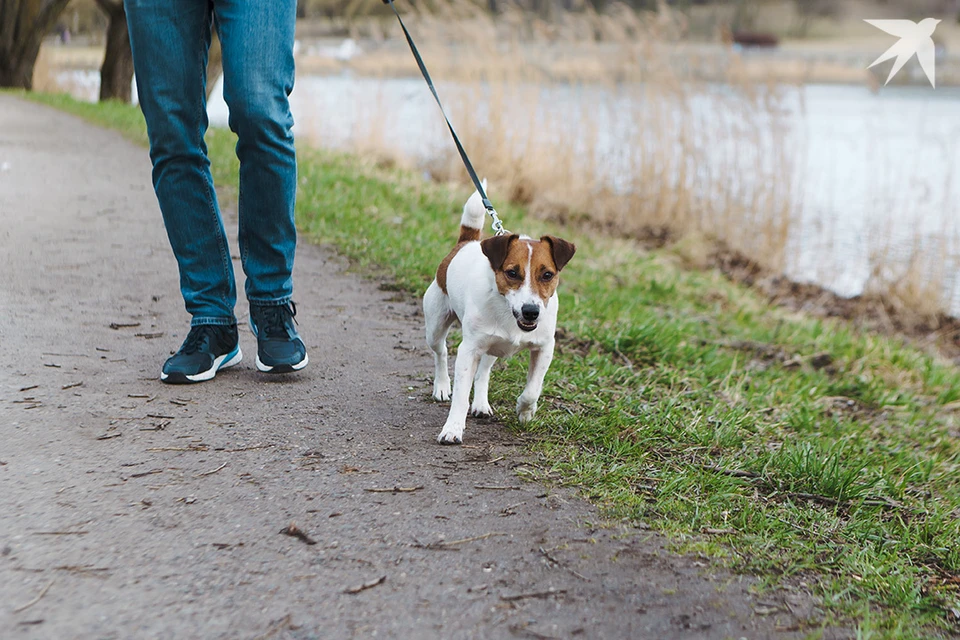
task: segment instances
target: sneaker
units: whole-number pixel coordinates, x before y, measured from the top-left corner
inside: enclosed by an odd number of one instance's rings
[[[258,371],[269,373],[287,373],[303,369],[308,363],[308,358],[304,344],[295,328],[296,305],[291,302],[287,304],[267,306],[251,304],[249,320],[250,328],[258,340],[258,350],[256,364]]]
[[[237,325],[213,325],[205,324],[192,326],[184,342],[176,354],[169,358],[163,366],[160,378],[163,382],[174,384],[189,384],[213,379],[220,369],[234,366],[242,360],[242,354],[239,346]]]

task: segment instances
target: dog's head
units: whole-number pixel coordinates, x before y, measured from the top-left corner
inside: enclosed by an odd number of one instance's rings
[[[482,240],[481,247],[495,274],[498,290],[505,298],[519,328],[524,331],[532,331],[537,328],[540,315],[555,292],[558,284],[558,274],[574,255],[576,249],[574,244],[553,236],[546,235],[537,240],[526,238],[514,234],[496,236]]]

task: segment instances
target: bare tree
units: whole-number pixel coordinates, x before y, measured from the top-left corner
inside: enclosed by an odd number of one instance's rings
[[[53,27],[70,0],[0,0],[0,87],[32,89],[34,69],[44,35]]]
[[[134,73],[132,54],[124,7],[122,0],[96,0],[97,5],[108,17],[105,54],[100,72],[101,80],[100,85],[99,100],[104,101],[113,99],[127,103],[131,102],[132,84]]]

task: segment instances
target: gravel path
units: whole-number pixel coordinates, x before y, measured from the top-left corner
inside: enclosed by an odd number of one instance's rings
[[[245,362],[203,385],[180,387],[158,383],[159,366],[187,329],[173,260],[150,184],[148,153],[120,136],[41,106],[0,94],[0,594],[0,638],[682,638],[794,637],[798,621],[811,613],[810,600],[783,591],[757,598],[749,593],[751,581],[667,552],[660,536],[622,523],[604,524],[594,509],[567,491],[519,481],[516,470],[526,462],[519,442],[493,421],[470,425],[468,447],[439,447],[433,441],[447,409],[428,400],[430,361],[416,304],[354,274],[328,249],[301,244],[295,275],[300,324],[312,362],[299,376],[266,377],[253,369],[254,338],[241,330]]]

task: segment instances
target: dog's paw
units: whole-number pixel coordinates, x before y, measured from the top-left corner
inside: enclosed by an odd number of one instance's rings
[[[537,401],[529,402],[525,402],[522,398],[518,400],[517,407],[518,422],[525,423],[532,421],[535,416],[537,409]]]
[[[437,442],[442,445],[449,445],[462,444],[463,427],[452,427],[446,424],[443,429],[437,437]]]
[[[448,381],[446,385],[435,383],[432,396],[434,400],[442,402],[449,401],[451,397],[451,389]]]
[[[473,416],[481,418],[489,418],[493,416],[493,411],[488,402],[479,403],[475,402],[471,405],[470,414]]]

